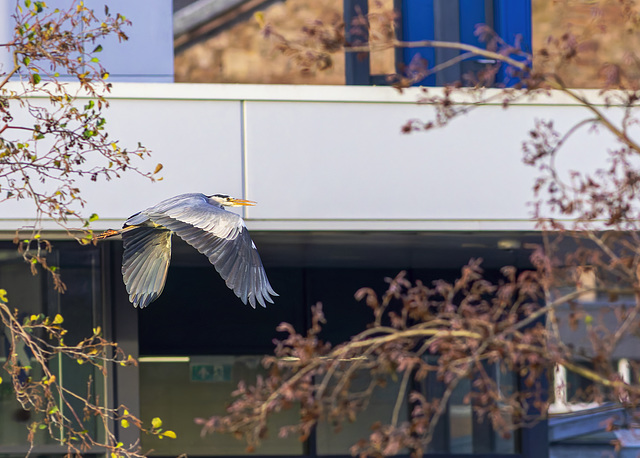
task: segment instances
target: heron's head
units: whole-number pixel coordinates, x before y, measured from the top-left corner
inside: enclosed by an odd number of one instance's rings
[[[215,194],[208,197],[223,206],[237,207],[242,206],[252,206],[256,205],[256,202],[248,200],[234,198],[227,195],[219,194]]]

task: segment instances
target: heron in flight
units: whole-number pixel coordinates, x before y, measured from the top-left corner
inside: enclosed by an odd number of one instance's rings
[[[265,308],[265,301],[273,303],[271,296],[277,296],[269,282],[255,245],[249,235],[246,225],[240,216],[226,211],[224,207],[253,206],[255,202],[233,198],[227,195],[217,194],[209,196],[199,193],[177,195],[131,216],[120,230],[111,230],[99,235],[100,239],[122,234],[124,249],[122,268],[123,279],[131,302],[136,307],[144,308],[159,297],[164,287],[171,255],[171,238],[174,233],[209,259],[228,286],[244,302],[256,308],[256,301]]]

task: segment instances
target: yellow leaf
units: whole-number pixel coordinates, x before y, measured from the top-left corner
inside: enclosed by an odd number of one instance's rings
[[[156,174],[162,170],[163,166],[161,163],[158,163],[153,173]]]
[[[161,434],[166,437],[168,437],[174,439],[178,438],[177,437],[176,433],[170,430],[168,430]]]
[[[123,419],[121,421],[121,426],[126,429],[127,428],[131,425],[129,423],[128,420],[124,419]]]
[[[7,296],[7,291],[4,289],[0,289],[0,301],[4,302],[4,303],[8,302]]]
[[[30,320],[32,321],[36,321],[38,320],[38,316],[34,314],[30,316]]]
[[[2,382],[2,377],[0,377],[0,385]]]
[[[162,421],[160,418],[156,417],[152,419],[152,424],[153,428],[160,428],[162,425]]]
[[[264,13],[260,11],[259,11],[255,13],[254,12],[254,17],[258,23],[259,27],[264,29],[265,25]]]
[[[63,318],[60,314],[56,314],[55,318],[54,316],[53,324],[59,324],[63,323],[64,319]]]

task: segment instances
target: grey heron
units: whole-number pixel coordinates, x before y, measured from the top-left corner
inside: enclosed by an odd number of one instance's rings
[[[255,308],[257,302],[265,308],[265,301],[273,303],[271,296],[278,296],[269,283],[259,255],[242,218],[234,213],[226,211],[224,207],[253,206],[255,202],[219,194],[207,196],[200,193],[188,193],[167,199],[130,217],[120,230],[109,230],[97,237],[100,239],[122,234],[124,249],[122,268],[123,279],[131,302],[136,307],[144,308],[159,297],[164,287],[171,255],[171,238],[174,233],[209,259],[228,286],[241,300]]]

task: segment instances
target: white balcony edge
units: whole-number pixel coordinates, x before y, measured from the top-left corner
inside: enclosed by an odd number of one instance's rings
[[[388,86],[354,86],[232,84],[164,83],[121,83],[112,83],[111,91],[105,95],[110,99],[151,100],[269,101],[294,102],[376,103],[400,103],[415,104],[420,98],[425,96],[424,90],[428,90],[428,96],[443,95],[444,88],[435,87],[424,88],[418,87],[411,87],[400,92]],[[531,96],[526,96],[514,102],[513,105],[534,105],[575,106],[581,104],[562,91],[553,90]],[[574,93],[599,106],[608,104],[600,89],[574,89]],[[484,105],[502,105],[501,89],[484,89],[485,99],[492,99]],[[474,102],[477,96],[458,93],[452,99],[458,103],[469,104]],[[11,82],[5,88],[9,90],[20,91],[24,89],[21,82]],[[80,85],[73,83],[65,83],[71,93],[76,93]],[[32,97],[49,97],[45,92]]]

